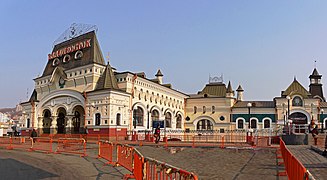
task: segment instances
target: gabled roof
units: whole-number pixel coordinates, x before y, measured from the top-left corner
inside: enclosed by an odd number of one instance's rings
[[[206,85],[203,90],[198,93],[199,94],[206,94],[218,97],[226,97],[226,94],[227,90],[225,84],[221,83],[210,83]]]
[[[309,91],[307,91],[294,77],[294,80],[290,86],[284,91],[282,92],[282,96],[287,96],[293,94],[298,94],[304,97],[305,98],[309,97],[311,95]]]
[[[118,84],[111,67],[109,63],[108,63],[105,70],[103,74],[99,79],[97,83],[97,85],[96,90],[107,89],[113,89],[117,90],[119,89]]]
[[[275,108],[275,102],[273,101],[238,101],[234,104],[233,108],[247,108],[247,104],[249,103],[253,103],[252,104],[251,108]]]

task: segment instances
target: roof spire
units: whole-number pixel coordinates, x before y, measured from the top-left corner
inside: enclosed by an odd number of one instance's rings
[[[110,61],[110,52],[108,50],[108,53],[106,57],[108,62],[107,61],[108,65]]]
[[[228,83],[227,91],[228,93],[232,93],[233,92],[230,80]]]
[[[160,69],[159,68],[155,76],[158,77],[162,77],[163,75]]]
[[[239,85],[236,91],[241,91],[239,92],[244,91],[242,87],[240,86],[242,85]]]

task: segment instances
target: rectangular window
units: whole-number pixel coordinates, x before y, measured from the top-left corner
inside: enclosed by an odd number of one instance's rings
[[[222,128],[220,128],[220,133],[224,133],[224,129]]]

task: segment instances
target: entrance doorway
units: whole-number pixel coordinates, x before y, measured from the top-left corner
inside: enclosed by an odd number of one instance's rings
[[[295,126],[295,133],[305,133],[305,131],[307,127],[308,123],[308,119],[306,115],[300,112],[294,112],[296,113],[292,113],[289,117],[290,120],[292,120],[292,124],[296,125]]]
[[[74,132],[75,133],[79,133],[81,118],[81,116],[79,112],[77,111],[75,111],[73,120]]]
[[[74,126],[72,134],[73,133],[77,134],[79,133],[83,133],[84,131],[83,127],[85,122],[84,121],[84,108],[82,106],[78,105],[73,108],[74,116],[72,120],[73,126]]]
[[[64,108],[61,108],[59,109],[58,110],[57,126],[58,128],[57,132],[58,134],[62,134],[65,133],[65,120],[66,112]]]
[[[50,133],[51,117],[51,113],[47,108],[45,111],[44,109],[43,118],[43,132],[44,134],[48,134]]]

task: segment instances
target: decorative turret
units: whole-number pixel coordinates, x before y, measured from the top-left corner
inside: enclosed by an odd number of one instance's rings
[[[158,70],[155,76],[156,76],[159,84],[162,84],[163,82],[163,75],[160,70],[159,68]]]
[[[316,68],[315,67],[312,73],[309,77],[310,80],[309,91],[311,94],[313,98],[318,98],[322,100],[323,101],[325,101],[323,94],[322,86],[321,81],[321,77],[323,76],[319,74]]]
[[[234,95],[234,91],[232,89],[231,83],[229,80],[226,92],[226,97],[233,97]]]
[[[243,101],[243,93],[244,91],[242,87],[240,86],[242,85],[239,85],[236,91],[237,91],[237,101]]]

